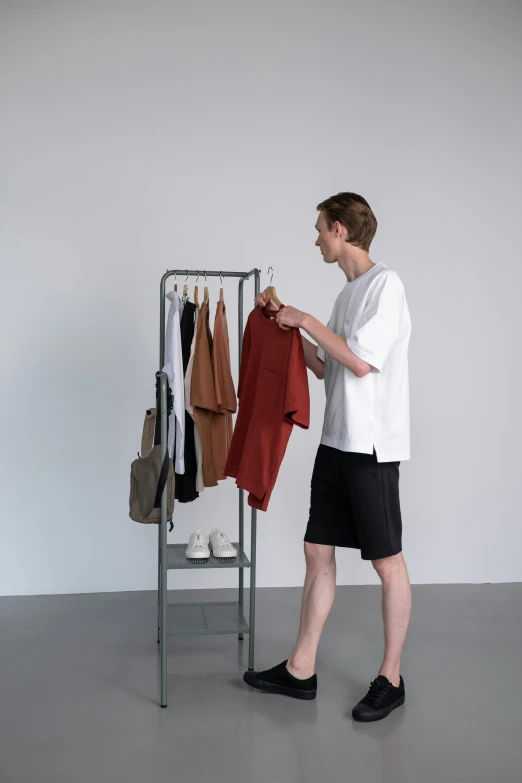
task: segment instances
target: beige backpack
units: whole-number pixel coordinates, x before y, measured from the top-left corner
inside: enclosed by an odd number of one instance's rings
[[[130,518],[137,522],[148,524],[161,522],[161,498],[163,489],[167,483],[167,519],[170,523],[170,530],[173,529],[172,517],[174,509],[175,483],[174,465],[167,452],[162,465],[160,445],[153,446],[156,415],[156,409],[152,408],[146,411],[143,429],[141,448],[141,455],[131,463],[129,514]]]

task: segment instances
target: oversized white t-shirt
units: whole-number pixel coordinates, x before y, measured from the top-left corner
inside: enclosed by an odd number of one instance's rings
[[[351,351],[372,366],[372,370],[361,379],[318,347],[318,357],[325,362],[325,386],[327,399],[321,443],[343,451],[372,454],[375,447],[378,462],[402,461],[410,459],[409,391],[408,350],[411,328],[411,321],[403,285],[399,275],[382,263],[378,264],[345,286],[337,298],[327,327],[346,340]]]

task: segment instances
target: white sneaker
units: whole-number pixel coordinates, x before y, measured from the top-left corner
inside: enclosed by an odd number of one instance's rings
[[[237,556],[237,550],[230,542],[227,536],[223,532],[216,528],[213,528],[210,533],[210,546],[215,557],[222,558],[229,558]]]
[[[208,559],[210,556],[209,543],[209,539],[204,530],[198,530],[191,535],[186,552],[186,559]]]

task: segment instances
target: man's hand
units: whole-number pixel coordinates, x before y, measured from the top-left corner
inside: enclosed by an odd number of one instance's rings
[[[335,360],[347,368],[357,377],[363,377],[373,370],[372,366],[355,355],[348,347],[346,340],[336,334],[318,321],[314,317],[291,306],[287,306],[277,312],[276,320],[281,329],[288,330],[293,327],[302,329],[306,332]],[[317,347],[305,340],[305,356],[308,367],[320,378],[324,378],[324,364],[317,356]],[[262,292],[255,297],[255,304],[262,307],[266,306],[266,300]]]
[[[296,328],[302,328],[306,315],[307,314],[291,306],[286,306],[279,310],[276,317],[276,321],[281,328],[287,330],[293,327]]]

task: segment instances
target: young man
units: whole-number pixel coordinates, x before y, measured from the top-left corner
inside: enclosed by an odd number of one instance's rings
[[[367,200],[354,193],[339,193],[318,205],[317,243],[326,264],[339,264],[348,282],[338,296],[327,328],[311,315],[289,306],[280,310],[276,318],[281,328],[297,327],[307,333],[318,346],[303,337],[306,365],[320,379],[325,379],[326,405],[322,436],[312,475],[310,515],[304,541],[306,568],[299,636],[290,658],[269,671],[244,673],[245,682],[256,688],[304,699],[314,699],[317,691],[316,658],[319,641],[334,600],[336,580],[335,546],[360,549],[362,559],[371,561],[382,582],[385,649],[382,664],[365,697],[353,708],[352,717],[359,721],[381,720],[405,701],[404,681],[400,673],[400,661],[411,612],[411,589],[402,550],[402,525],[399,495],[399,463],[410,458],[409,427],[408,352],[411,324],[404,288],[398,274],[382,263],[373,263],[368,252],[378,224]],[[262,293],[255,303],[265,304]]]

